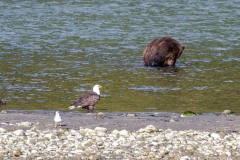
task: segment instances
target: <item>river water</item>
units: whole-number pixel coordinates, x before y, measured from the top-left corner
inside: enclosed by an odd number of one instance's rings
[[[240,9],[240,4],[238,0],[200,1],[195,0],[167,1],[154,1],[150,2],[140,1],[105,0],[100,1],[54,0],[2,0],[0,6],[0,99],[7,101],[8,105],[0,106],[2,109],[51,110],[68,110],[68,106],[80,95],[90,91],[95,83],[103,86],[101,101],[97,105],[97,110],[105,112],[126,111],[134,111],[143,112],[154,111],[181,112],[189,110],[197,112],[220,112],[227,109],[240,113],[240,31],[239,27]],[[175,67],[167,68],[152,68],[143,66],[142,53],[145,46],[155,38],[160,38],[167,35],[173,37],[186,47]]]

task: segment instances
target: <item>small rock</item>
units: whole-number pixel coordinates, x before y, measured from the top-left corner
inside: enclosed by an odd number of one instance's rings
[[[102,112],[98,112],[99,117],[100,116],[105,114]]]
[[[6,110],[2,110],[1,112],[2,114],[6,114],[8,112]]]
[[[78,154],[82,153],[84,151],[82,150],[73,150],[75,151],[71,151],[71,153]]]
[[[77,131],[73,129],[71,129],[70,132],[71,135],[78,135],[79,134],[78,131]]]
[[[5,133],[7,130],[3,128],[0,128],[0,133]]]
[[[157,128],[156,127],[152,125],[148,125],[145,129],[149,132],[151,133],[152,132],[156,132],[157,130]]]
[[[106,115],[105,113],[101,112],[100,111],[97,115],[98,117],[103,119]]]
[[[81,145],[85,147],[89,147],[93,145],[93,142],[90,140],[89,140],[82,142],[82,144]]]
[[[220,139],[220,135],[217,133],[212,133],[210,136],[215,139]]]
[[[40,124],[41,123],[37,122],[35,123],[35,127],[39,126]]]
[[[12,133],[17,136],[23,136],[24,135],[24,131],[21,129],[17,130]]]
[[[191,158],[187,156],[184,156],[179,159],[181,160],[191,160]]]
[[[119,135],[126,137],[130,136],[129,135],[128,131],[126,130],[121,130],[120,132],[119,130]]]
[[[28,122],[20,122],[22,123],[17,123],[17,126],[24,127],[31,127],[32,125],[32,123]]]
[[[126,151],[120,150],[122,149],[118,149],[114,151],[116,154],[121,154],[125,152]]]
[[[218,133],[221,139],[222,138],[223,139],[227,134],[224,132],[222,131]]]
[[[221,113],[224,114],[230,114],[232,112],[229,110],[225,110]]]
[[[17,148],[18,149],[14,149],[13,152],[14,156],[18,157],[22,155],[22,154],[21,150]]]
[[[135,117],[137,115],[133,113],[130,113],[126,115],[129,117]]]
[[[174,134],[173,132],[168,132],[170,133],[165,134],[165,138],[168,139],[173,139],[175,135]]]
[[[105,132],[98,132],[96,133],[98,137],[104,137],[105,136]]]
[[[39,152],[36,150],[32,150],[31,153],[33,154],[37,154]]]
[[[231,152],[227,151],[226,152],[225,154],[229,157],[231,157]]]
[[[176,122],[176,120],[172,119],[170,119],[169,122]]]
[[[150,133],[158,131],[156,127],[152,125],[148,125],[146,128],[142,129],[139,130],[140,134],[142,132],[146,132]]]
[[[101,127],[96,127],[94,130],[98,132],[107,132],[107,128]]]
[[[119,131],[117,130],[113,130],[111,133],[114,135],[119,135]]]
[[[27,141],[28,144],[35,144],[36,142],[36,140],[32,138],[28,138]]]
[[[44,137],[49,139],[50,140],[52,136],[52,133],[48,133],[44,135]],[[64,136],[63,134],[62,136]]]

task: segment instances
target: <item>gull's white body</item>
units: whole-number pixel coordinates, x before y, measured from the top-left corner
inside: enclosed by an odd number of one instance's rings
[[[55,125],[56,128],[57,126],[57,125],[59,122],[61,127],[61,125],[62,119],[60,115],[59,111],[56,111],[54,119]]]

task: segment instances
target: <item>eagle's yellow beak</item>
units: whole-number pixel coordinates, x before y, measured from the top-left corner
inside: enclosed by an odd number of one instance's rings
[[[100,84],[99,87],[101,90],[103,88]]]

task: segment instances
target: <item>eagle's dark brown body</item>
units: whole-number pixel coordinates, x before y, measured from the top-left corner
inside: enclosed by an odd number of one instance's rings
[[[79,108],[87,109],[89,112],[94,110],[95,106],[100,99],[100,95],[96,94],[98,93],[93,92],[89,92],[88,94],[81,96],[72,104],[71,103],[70,109]]]
[[[6,105],[7,103],[1,100],[0,101],[0,105]]]

